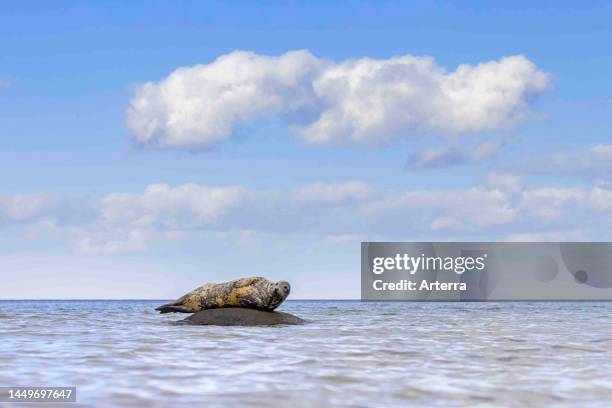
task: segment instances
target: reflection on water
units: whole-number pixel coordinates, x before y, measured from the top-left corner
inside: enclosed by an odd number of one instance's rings
[[[356,301],[287,301],[280,309],[311,321],[307,325],[251,328],[186,326],[170,324],[185,315],[159,315],[152,309],[163,301],[0,301],[0,386],[77,386],[78,402],[89,405],[156,406],[203,404],[210,406],[242,405],[257,406],[324,406],[489,405],[607,405],[612,396],[612,303],[563,302],[555,303],[363,303]]]

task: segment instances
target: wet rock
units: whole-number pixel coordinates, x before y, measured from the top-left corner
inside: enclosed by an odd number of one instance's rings
[[[281,325],[290,325],[301,324],[306,321],[296,316],[282,312],[268,312],[244,308],[218,308],[216,309],[202,310],[183,320],[182,323],[193,325],[207,325],[230,326],[258,326]]]

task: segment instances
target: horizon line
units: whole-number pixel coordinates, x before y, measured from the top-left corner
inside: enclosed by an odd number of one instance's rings
[[[0,298],[0,301],[161,301],[174,300],[170,298]],[[301,298],[297,299],[286,299],[285,302],[290,301],[332,301],[344,301],[363,300],[360,298]]]

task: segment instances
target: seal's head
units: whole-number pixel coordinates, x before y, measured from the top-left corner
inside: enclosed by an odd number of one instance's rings
[[[272,284],[269,305],[268,305],[272,310],[279,306],[288,296],[290,292],[290,284],[286,281],[280,281]]]
[[[286,299],[289,294],[291,289],[290,284],[286,281],[279,281],[274,284],[275,288],[274,289],[275,293],[281,296],[283,300]]]

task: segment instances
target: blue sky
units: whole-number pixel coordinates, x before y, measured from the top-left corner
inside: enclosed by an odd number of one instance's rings
[[[359,242],[363,240],[610,240],[612,149],[610,138],[612,98],[609,75],[612,70],[611,3],[517,2],[505,5],[488,2],[293,2],[283,6],[270,2],[146,2],[21,2],[5,6],[0,14],[0,224],[0,275],[11,282],[0,289],[0,297],[172,298],[201,283],[254,274],[292,281],[296,298],[350,298],[359,296]],[[251,73],[260,68],[269,74],[241,82],[256,89],[256,94],[223,105],[212,87],[234,82],[227,65],[215,65],[217,58],[225,56]],[[494,67],[474,74],[469,85],[458,85],[465,96],[461,103],[430,97],[461,65]],[[491,102],[486,91],[519,80],[503,101]],[[426,55],[435,63],[418,76],[407,69],[406,54],[416,57],[414,64],[424,64]],[[367,60],[381,63],[376,81],[349,76],[369,67]],[[279,70],[286,52],[302,52],[293,61],[304,74]],[[351,78],[362,80],[359,90],[345,95],[336,84]],[[317,131],[315,117],[331,116],[333,132]],[[179,119],[180,130],[172,136],[171,119],[186,106],[197,106]],[[492,113],[475,117],[460,113],[467,105]],[[415,97],[393,92],[403,86],[422,88]],[[129,117],[158,126],[150,136]],[[139,99],[161,110],[130,110]],[[165,80],[174,73],[187,86],[181,90]],[[383,118],[370,127],[365,120],[369,114]],[[230,126],[228,133],[210,130],[219,123]],[[291,84],[273,82],[287,72]],[[294,96],[307,92],[303,105]],[[214,109],[211,119],[203,119],[208,108]],[[524,60],[501,60],[522,54]],[[330,75],[339,75],[340,80],[324,81]],[[231,53],[239,49],[254,57]],[[179,71],[200,63],[193,71]],[[373,109],[362,108],[369,99]]]

